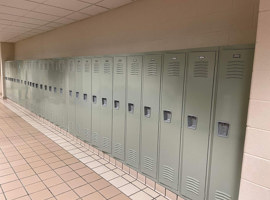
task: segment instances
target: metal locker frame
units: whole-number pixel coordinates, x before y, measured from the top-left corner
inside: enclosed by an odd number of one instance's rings
[[[100,89],[101,87],[100,93],[101,97],[100,102],[101,100],[100,115],[100,121],[102,124],[100,127],[100,149],[105,152],[110,153],[111,153],[112,147],[112,98],[113,93],[112,89],[113,79],[113,57],[103,57],[102,60],[101,76]]]
[[[128,56],[127,59],[127,94],[126,125],[126,163],[133,168],[138,169],[140,161],[140,144],[141,122],[141,115],[142,81],[142,70],[143,60],[141,55],[136,55],[132,56]]]
[[[182,195],[193,200],[202,200],[205,198],[207,163],[209,139],[211,130],[213,101],[214,86],[217,50],[210,50],[206,49],[206,50],[190,52],[188,55],[188,61],[185,103],[184,125],[183,129],[182,142],[181,177],[180,191]],[[200,104],[197,104],[199,100]]]
[[[126,56],[115,56],[114,59],[114,63],[113,84],[113,110],[112,135],[112,155],[117,158],[121,160],[125,160],[125,140],[126,108],[126,69],[127,65]]]
[[[143,80],[142,99],[143,109],[142,107],[141,118],[141,168],[141,172],[155,179],[157,178],[158,147],[159,123],[160,98],[161,71],[162,65],[162,54],[158,54],[154,55],[143,55]]]
[[[160,134],[159,157],[159,182],[176,191],[177,191],[179,186],[179,182],[180,142],[180,137],[182,126],[182,111],[184,91],[185,68],[186,66],[186,53],[166,53],[164,56],[162,76],[161,91],[161,100],[160,123]]]
[[[237,199],[239,191],[244,144],[247,114],[249,99],[250,86],[253,62],[254,48],[245,49],[223,48],[220,51],[217,79],[217,87],[216,104],[214,126],[212,138],[212,143],[209,173],[209,200],[220,199]]]

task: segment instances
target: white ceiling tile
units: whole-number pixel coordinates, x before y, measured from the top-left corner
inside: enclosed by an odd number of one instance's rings
[[[17,19],[21,17],[19,16],[17,16],[8,14],[0,13],[0,19],[12,21],[18,20]]]
[[[104,12],[108,11],[108,9],[98,6],[93,5],[84,9],[80,10],[80,12],[90,15],[94,15]]]
[[[113,9],[111,8],[116,8],[122,6],[126,4],[128,4],[132,2],[132,0],[105,0],[99,3],[96,4],[107,8]]]
[[[59,18],[60,17],[41,13],[40,13],[31,11],[25,15],[25,17],[29,17],[31,18],[38,19],[46,21],[53,21]]]
[[[94,4],[102,1],[104,0],[79,0],[85,2],[92,4]]]
[[[15,20],[17,21],[27,23],[39,25],[43,25],[49,22],[41,20],[40,20],[32,18],[20,17],[17,19]]]
[[[64,17],[66,18],[61,18],[55,21],[56,22],[58,22],[64,24],[69,24],[74,22],[76,20],[71,19]]]
[[[30,11],[26,10],[20,9],[7,6],[0,5],[0,12],[2,13],[11,14],[15,15],[22,16],[28,13]]]
[[[43,3],[47,0],[30,0],[38,3]]]
[[[38,25],[32,24],[20,22],[12,22],[11,25],[14,26],[18,26],[30,28],[37,28],[35,27],[40,26]]]
[[[55,22],[51,22],[45,25],[46,26],[47,26],[55,28],[65,25],[60,23]]]
[[[85,7],[86,7],[90,5],[88,4],[87,3],[75,0],[48,0],[43,4],[47,4],[49,5],[58,7],[70,10],[77,11]]]
[[[35,9],[33,10],[39,12],[46,14],[58,16],[64,16],[72,13],[73,12],[65,9],[57,8],[52,6],[46,5],[41,5],[39,6]]]
[[[36,29],[38,29],[44,31],[48,31],[56,28],[48,26],[41,26]]]
[[[2,5],[9,6],[13,7],[18,8],[29,10],[31,10],[38,6],[39,4],[38,3],[24,0],[0,0],[0,4]]]
[[[65,17],[76,20],[81,20],[89,17],[90,16],[83,13],[75,12]]]
[[[3,25],[9,25],[13,22],[11,21],[9,21],[5,19],[0,19],[0,24]]]

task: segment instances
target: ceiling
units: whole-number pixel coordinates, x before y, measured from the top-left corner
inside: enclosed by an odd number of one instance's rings
[[[16,42],[33,36],[41,33],[46,32],[71,23],[93,16],[130,3],[134,2],[136,0],[0,0],[0,42]]]

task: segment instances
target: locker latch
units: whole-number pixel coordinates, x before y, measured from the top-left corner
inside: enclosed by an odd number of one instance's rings
[[[79,92],[76,92],[76,98],[79,98]]]
[[[72,94],[72,90],[69,90],[69,95],[71,98]]]
[[[87,94],[83,94],[83,98],[86,102],[87,98]]]
[[[198,118],[194,116],[188,116],[188,128],[193,129],[195,130],[197,127],[197,120]]]
[[[38,88],[38,84],[36,84],[36,88]]]
[[[120,102],[117,100],[115,100],[114,103],[114,108],[118,110],[119,110],[120,106]]]
[[[130,103],[128,103],[128,112],[133,114],[134,112],[134,104]]]
[[[144,116],[148,118],[152,117],[151,116],[151,107],[149,107],[145,106],[144,109]]]
[[[231,126],[227,123],[222,122],[218,122],[218,136],[223,137],[228,137],[229,126]]]
[[[105,107],[107,106],[107,98],[102,98],[102,106]]]
[[[49,87],[49,91],[52,91],[52,87],[50,85]]]
[[[43,89],[43,85],[41,83],[40,85],[40,89]]]
[[[169,111],[165,110],[163,112],[164,122],[169,123],[171,123],[172,115],[173,114]]]
[[[60,89],[60,93],[62,94],[63,93],[63,89],[61,87]]]
[[[58,92],[57,91],[57,88],[55,86],[54,88],[54,93]]]
[[[47,90],[47,85],[45,85],[45,90]]]
[[[92,97],[92,101],[95,105],[97,102],[97,96],[93,95]]]

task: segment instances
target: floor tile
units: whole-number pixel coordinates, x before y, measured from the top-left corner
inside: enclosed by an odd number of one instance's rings
[[[46,189],[46,187],[44,183],[42,182],[38,182],[30,185],[25,186],[25,188],[29,194],[31,194],[42,190]]]
[[[22,187],[22,185],[20,181],[19,180],[15,180],[17,181],[14,181],[7,183],[1,185],[2,188],[4,192],[5,192],[16,189]]]
[[[121,191],[128,196],[129,196],[139,191],[139,189],[135,186],[133,184],[129,183],[129,184],[123,186],[118,189]]]
[[[159,196],[159,194],[153,190],[149,188],[145,188],[144,191],[145,192],[151,196],[155,198],[158,196]]]
[[[57,196],[56,197],[57,200],[74,200],[79,198],[79,197],[76,193],[72,191],[68,191],[68,192],[61,194]]]
[[[119,178],[116,178],[110,181],[109,182],[114,185],[114,186],[119,188],[120,187],[129,183],[128,181],[121,177],[117,177]]]
[[[73,190],[81,197],[83,197],[92,193],[96,191],[91,185],[87,184],[82,186],[81,186]]]
[[[141,199],[146,200],[151,200],[154,198],[144,192],[142,191],[141,191],[136,193],[129,197],[133,200],[143,200]]]
[[[107,199],[111,198],[121,193],[120,190],[119,191],[116,187],[112,186],[109,186],[99,191],[103,196]]]
[[[5,195],[8,200],[12,200],[23,196],[27,195],[27,194],[24,188],[20,187],[22,188],[17,188],[17,189],[6,192],[5,191]]]
[[[49,188],[49,189],[54,196],[56,196],[63,193],[70,191],[72,189],[65,183],[61,183],[63,184],[56,185]]]
[[[67,182],[68,185],[73,189],[86,184],[86,181],[80,177],[75,179],[74,179]]]
[[[89,195],[87,195],[87,196],[82,199],[84,200],[105,200],[105,199],[102,195],[97,192],[94,193]],[[120,199],[123,200],[125,199]]]
[[[34,200],[43,200],[53,197],[51,193],[48,189],[44,189],[46,190],[42,190],[32,194],[30,194],[31,199]]]

